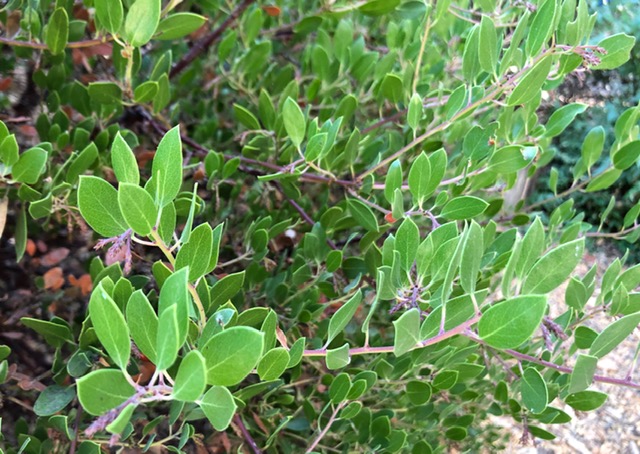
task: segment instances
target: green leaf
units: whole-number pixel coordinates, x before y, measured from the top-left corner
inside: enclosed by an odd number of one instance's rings
[[[393,322],[395,331],[394,340],[394,355],[399,356],[415,348],[420,338],[420,312],[417,308],[413,308],[403,313],[401,317]]]
[[[56,385],[51,385],[46,388],[39,394],[33,407],[34,413],[38,416],[50,416],[62,410],[75,398],[76,394],[74,387],[67,387]]]
[[[0,144],[0,161],[7,166],[13,166],[19,159],[19,147],[14,133],[3,138]],[[0,127],[0,131],[2,131],[2,127],[6,128],[3,123]]]
[[[114,138],[111,150],[111,156],[113,169],[117,179],[121,183],[129,183],[139,185],[140,180],[137,161],[133,152],[127,143],[122,137],[118,131]]]
[[[543,46],[549,39],[553,32],[554,18],[556,14],[557,6],[557,0],[546,0],[537,10],[531,24],[526,44],[526,56],[533,57],[539,53]]]
[[[492,74],[495,72],[498,60],[498,55],[499,51],[498,46],[498,34],[493,20],[488,15],[482,15],[481,21],[480,23],[478,56],[481,68],[487,73]]]
[[[100,24],[110,33],[114,35],[118,33],[122,25],[124,16],[122,0],[94,0],[95,13]]]
[[[523,150],[521,146],[511,145],[499,149],[494,153],[491,156],[489,160],[489,169],[495,172],[503,174],[514,173],[526,167],[529,162],[523,155]]]
[[[288,97],[283,106],[283,122],[287,133],[296,148],[299,148],[305,137],[306,126],[306,122],[304,114],[296,102],[292,98]]]
[[[441,216],[449,220],[457,220],[470,219],[483,213],[489,205],[487,202],[479,198],[471,196],[460,196],[451,200],[444,206],[440,215]]]
[[[299,364],[302,359],[306,342],[306,338],[300,336],[294,343],[289,350],[289,354],[290,358],[287,368],[292,368]]]
[[[614,167],[621,170],[625,170],[633,165],[637,161],[640,154],[640,140],[636,140],[626,144],[612,155],[612,160]]]
[[[630,57],[630,53],[635,44],[636,38],[622,33],[605,38],[598,43],[598,47],[602,48],[607,52],[600,59],[600,63],[592,67],[593,69],[604,70],[615,69],[628,61]]]
[[[173,397],[177,400],[191,402],[195,401],[201,397],[206,387],[206,369],[205,360],[202,354],[196,350],[191,350],[184,358],[180,364],[175,380],[173,388]]]
[[[89,83],[88,90],[89,96],[96,104],[119,104],[122,100],[122,89],[116,83],[110,82],[94,82]]]
[[[592,384],[597,365],[598,358],[594,356],[579,354],[574,367],[571,377],[569,389],[569,394],[580,392],[585,390]]]
[[[224,223],[220,223],[214,228],[212,232],[212,249],[209,264],[205,273],[208,274],[214,270],[218,263],[219,251],[222,233],[224,227]]]
[[[102,281],[92,293],[88,308],[93,327],[100,342],[114,362],[122,369],[126,369],[131,353],[131,343],[129,333],[129,329],[122,313],[116,304],[103,287]]]
[[[507,106],[511,106],[524,104],[533,99],[536,95],[540,93],[542,86],[546,80],[551,70],[552,62],[552,56],[548,55],[541,60],[524,75],[512,92],[507,101]],[[554,1],[556,0],[547,0],[547,2]]]
[[[158,313],[161,318],[163,312],[168,309],[174,306],[176,307],[177,326],[178,330],[176,339],[178,343],[178,347],[182,346],[187,336],[188,324],[188,318],[191,304],[191,300],[188,291],[188,268],[183,268],[176,271],[167,278],[163,284],[160,293],[158,305]],[[162,331],[160,328],[159,335]]]
[[[606,327],[596,338],[590,348],[589,355],[594,356],[598,358],[602,358],[613,350],[628,336],[635,330],[640,322],[640,313],[634,313],[625,316]]]
[[[521,395],[523,403],[531,413],[537,414],[541,413],[546,409],[548,402],[548,392],[546,384],[540,373],[534,367],[529,367],[524,372],[521,379]]]
[[[555,111],[553,113],[545,125],[546,129],[543,137],[551,138],[559,135],[572,123],[576,116],[582,113],[586,110],[587,106],[586,104],[578,103],[573,103],[561,107]]]
[[[109,369],[100,369],[90,373],[77,380],[78,396],[80,402],[85,411],[94,416],[99,416],[103,414],[107,411],[118,406],[134,395],[135,391],[133,387],[126,379],[121,370]]]
[[[574,410],[581,411],[590,411],[599,408],[606,401],[608,396],[607,394],[595,391],[582,391],[577,393],[571,394],[564,399],[566,404],[570,405]]]
[[[343,372],[337,375],[329,387],[329,398],[333,404],[337,404],[345,400],[347,396],[352,385],[351,380],[348,374]]]
[[[308,141],[304,154],[305,159],[308,163],[314,161],[320,157],[323,150],[327,141],[328,133],[319,133],[312,136]]]
[[[422,381],[412,380],[407,383],[406,388],[406,394],[410,402],[414,405],[422,405],[427,403],[431,398],[432,393],[432,389],[430,385]]]
[[[34,147],[21,154],[18,161],[12,166],[12,178],[19,182],[30,184],[35,184],[38,180],[41,174],[44,172],[48,156],[48,154],[43,148]]]
[[[155,186],[157,193],[156,202],[161,208],[173,201],[179,192],[182,181],[182,146],[179,127],[177,126],[167,132],[160,142],[157,149],[152,165],[152,177],[155,182]],[[143,0],[136,0],[139,2]]]
[[[62,346],[65,342],[73,342],[73,336],[68,326],[61,324],[45,320],[33,319],[35,318],[22,317],[20,320],[24,325],[35,331],[39,334],[42,335],[49,344],[57,348]]]
[[[98,149],[94,142],[89,143],[73,161],[67,173],[67,182],[74,184],[77,180],[79,176],[83,173],[95,162],[99,155]]]
[[[499,349],[505,349],[516,348],[531,337],[539,325],[547,307],[547,300],[545,295],[528,295],[516,297],[494,305],[484,312],[478,324],[479,335],[489,346]]]
[[[528,273],[534,263],[543,251],[545,246],[545,240],[544,227],[539,217],[536,218],[524,236],[522,243],[520,254],[516,263],[515,273],[518,278],[521,278]]]
[[[380,86],[380,91],[383,97],[395,104],[403,100],[403,91],[404,93],[403,83],[402,79],[396,74],[388,73],[384,77]]]
[[[422,98],[416,93],[414,93],[409,103],[407,115],[407,122],[411,129],[415,131],[418,127],[423,115],[423,107]]]
[[[237,326],[226,329],[222,332],[213,336],[201,350],[206,362],[207,372],[207,383],[213,385],[232,386],[239,383],[254,369],[262,355],[264,334],[256,329],[242,326]]]
[[[124,29],[124,36],[127,42],[134,47],[140,47],[148,43],[156,32],[159,23],[161,11],[161,0],[136,0],[130,7],[125,20]]]
[[[134,102],[138,103],[138,104],[152,101],[158,92],[159,90],[159,82],[150,80],[145,82],[144,82],[137,86],[134,91]]]
[[[449,370],[445,369],[437,373],[432,382],[432,386],[436,389],[440,390],[449,389],[453,387],[457,383],[458,379],[459,372],[455,370]]]
[[[233,104],[233,108],[235,117],[238,121],[250,130],[260,130],[261,128],[260,124],[257,118],[247,109],[238,104]]]
[[[66,10],[59,6],[54,12],[49,20],[46,31],[45,42],[52,55],[57,55],[63,53],[67,45],[69,33],[69,19]]]
[[[216,309],[221,305],[225,303],[239,292],[244,282],[245,271],[231,274],[224,277],[213,285],[210,292],[211,302],[211,308]]]
[[[178,352],[182,344],[180,341],[179,325],[177,312],[179,307],[175,303],[161,312],[159,316],[156,344],[157,359],[156,364],[158,370],[164,371],[171,367],[177,358]]]
[[[432,192],[430,183],[431,177],[431,165],[429,159],[423,151],[414,161],[411,166],[408,177],[408,182],[409,190],[415,203],[422,207],[423,202],[430,196]]]
[[[267,352],[260,361],[257,366],[257,371],[261,380],[266,381],[277,379],[287,368],[290,360],[290,356],[288,351],[280,346]]]
[[[205,415],[216,431],[223,431],[227,429],[235,413],[237,407],[233,397],[227,388],[220,386],[213,386],[198,403]]]
[[[401,164],[399,160],[394,160],[391,164],[388,169],[385,179],[385,183],[384,194],[386,199],[389,203],[393,203],[394,199],[394,193],[396,189],[400,189],[402,184],[403,177],[402,172],[402,168]]]
[[[475,291],[476,283],[481,266],[481,263],[484,251],[482,228],[473,220],[469,227],[469,231],[462,254],[460,265],[460,283],[465,292],[472,294]]]
[[[609,188],[613,184],[614,184],[622,174],[622,170],[614,168],[611,168],[601,173],[589,182],[585,191],[588,192],[594,192]]]
[[[414,262],[420,242],[420,236],[418,227],[410,217],[406,217],[396,232],[395,248],[400,254],[402,268],[407,271],[410,270]]]
[[[328,349],[326,357],[326,365],[329,370],[334,370],[342,368],[346,366],[350,363],[349,348],[349,344],[345,343],[340,347],[333,349]]]
[[[360,225],[369,231],[376,232],[378,231],[378,222],[372,210],[365,204],[359,200],[351,198],[347,198],[347,203],[350,211],[353,217],[357,222]]]
[[[153,199],[146,190],[136,184],[126,183],[120,183],[118,193],[118,201],[121,212],[128,226],[137,234],[143,236],[148,236],[154,228],[158,215],[158,209]]]
[[[159,22],[156,32],[160,33],[154,38],[160,40],[172,40],[183,37],[192,33],[204,25],[207,20],[205,17],[197,14],[186,12],[180,12],[168,16]]]
[[[582,238],[561,245],[542,256],[533,266],[527,275],[524,282],[522,290],[523,294],[533,294],[548,293],[564,282],[575,268],[582,258],[585,240]]]
[[[479,25],[475,25],[470,29],[465,43],[462,64],[462,74],[465,80],[471,85],[481,71],[479,56]],[[439,1],[436,6],[439,8],[447,2]],[[444,10],[445,12],[449,6],[444,6]],[[451,0],[447,0],[449,4]]]
[[[327,346],[345,329],[349,322],[353,317],[362,299],[362,295],[361,291],[358,291],[331,317],[328,330],[328,336],[326,344]]]
[[[131,336],[137,347],[149,360],[155,364],[157,360],[156,344],[158,335],[158,318],[146,296],[141,290],[136,290],[130,297],[125,309],[127,323],[130,331]]]
[[[581,156],[586,167],[589,168],[597,162],[602,153],[605,140],[605,131],[602,126],[598,126],[591,129],[583,141],[581,152]]]
[[[189,241],[181,247],[176,257],[175,268],[177,270],[185,267],[189,267],[189,281],[193,282],[205,274],[209,268],[212,251],[213,241],[213,233],[209,223],[203,223],[194,229],[189,237]]]
[[[117,415],[118,416],[105,427],[107,431],[113,434],[118,434],[122,433],[125,429],[131,418],[135,409],[137,408],[137,404],[130,403]]]

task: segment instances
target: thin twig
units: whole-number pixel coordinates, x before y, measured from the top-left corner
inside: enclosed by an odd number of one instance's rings
[[[238,18],[255,0],[243,0],[231,13],[218,28],[212,31],[212,32],[195,43],[188,53],[175,64],[171,70],[169,76],[170,79],[174,78],[190,65],[198,56],[206,51],[217,41],[221,38],[224,31],[232,25]]]
[[[315,448],[325,435],[326,435],[334,421],[336,420],[338,414],[343,407],[349,402],[344,401],[339,404],[335,408],[325,426],[315,439],[311,444],[307,450],[305,451],[307,454],[313,452]]]
[[[29,48],[39,50],[47,50],[48,48],[47,44],[30,41],[23,41],[2,37],[0,37],[0,43],[12,47],[16,47]],[[113,36],[107,36],[102,38],[88,40],[72,42],[67,43],[66,48],[71,48],[71,49],[92,47],[107,43],[113,40]]]
[[[235,424],[239,427],[246,442],[252,450],[254,454],[262,454],[262,450],[258,447],[256,443],[247,429],[239,414],[236,413],[233,418]]]

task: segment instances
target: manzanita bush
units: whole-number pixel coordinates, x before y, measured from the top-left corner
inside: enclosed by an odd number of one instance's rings
[[[634,332],[640,322],[640,267],[617,258],[606,270],[596,264],[583,275],[574,271],[583,258],[586,238],[599,236],[612,202],[598,227],[587,224],[571,204],[574,192],[605,192],[640,157],[640,107],[631,107],[618,118],[613,138],[597,127],[586,135],[571,186],[557,188],[557,170],[547,168],[555,153],[554,142],[587,104],[552,105],[544,100],[571,72],[611,70],[626,62],[636,39],[621,33],[596,42],[589,38],[595,20],[585,0],[430,0],[298,1],[9,0],[1,11],[4,68],[22,69],[29,79],[19,103],[3,97],[5,107],[25,116],[35,133],[25,136],[16,122],[0,123],[0,187],[3,241],[13,238],[18,262],[23,261],[28,238],[65,227],[77,242],[100,249],[87,264],[93,287],[85,311],[75,319],[24,317],[21,322],[41,335],[54,354],[46,389],[31,396],[36,419],[3,430],[7,452],[98,452],[107,447],[188,451],[218,441],[223,450],[249,452],[442,452],[454,444],[462,449],[499,448],[509,435],[491,425],[491,415],[510,415],[526,437],[553,439],[553,425],[571,420],[562,405],[586,412],[604,404],[607,395],[589,388],[597,381],[640,389],[632,367],[616,376],[598,375],[598,361]],[[550,215],[539,210],[543,202],[528,205],[521,187],[538,172],[550,172],[550,187],[560,204]],[[0,371],[6,393],[16,393],[16,371],[29,374],[2,345]],[[626,213],[623,231],[605,236],[632,244],[639,236],[640,203]],[[608,326],[599,333],[588,325],[596,314],[607,318]]]

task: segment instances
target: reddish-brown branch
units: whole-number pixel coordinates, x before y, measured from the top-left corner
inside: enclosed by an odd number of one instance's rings
[[[220,26],[204,37],[195,43],[188,53],[175,64],[169,73],[169,77],[173,78],[179,74],[191,64],[198,56],[206,51],[216,42],[220,39],[225,30],[229,28],[237,19],[255,0],[243,0],[227,18],[223,22]]]
[[[39,50],[48,50],[47,44],[30,41],[23,41],[2,37],[0,37],[0,44],[2,44],[13,47],[18,47],[29,48]],[[104,44],[113,40],[114,37],[108,36],[103,38],[73,42],[69,42],[66,47],[71,49],[78,48],[85,48],[92,47]]]

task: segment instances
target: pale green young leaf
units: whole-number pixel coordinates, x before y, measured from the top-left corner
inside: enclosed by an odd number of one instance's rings
[[[528,295],[516,297],[494,305],[484,312],[478,324],[478,334],[489,346],[499,349],[508,349],[517,347],[530,338],[538,327],[547,308],[547,299],[545,295]]]
[[[557,0],[545,0],[538,8],[533,18],[526,43],[526,54],[530,57],[534,57],[539,53],[543,46],[549,39],[553,32],[554,19],[557,11]]]
[[[31,184],[36,184],[45,169],[48,157],[48,153],[44,149],[37,147],[33,147],[21,154],[18,160],[12,167],[12,179],[22,183]]]
[[[126,369],[131,353],[131,344],[128,326],[122,313],[116,304],[100,283],[93,292],[91,296],[88,308],[95,333],[103,346],[116,365],[122,369]]]
[[[126,379],[122,371],[114,369],[102,369],[93,371],[77,380],[78,396],[80,402],[85,411],[94,416],[99,416],[121,404],[134,395],[135,391],[133,387]]]
[[[414,203],[422,207],[423,202],[431,195],[431,165],[429,159],[423,151],[414,161],[411,166],[408,177],[408,182],[409,190],[413,198]]]
[[[307,143],[304,153],[305,160],[308,162],[312,162],[319,158],[324,148],[327,141],[328,133],[317,133],[310,138]]]
[[[283,106],[283,121],[285,129],[289,137],[295,146],[299,148],[305,137],[306,126],[306,122],[304,114],[296,102],[291,98],[287,98]]]
[[[547,253],[538,260],[527,274],[522,289],[523,294],[538,294],[550,292],[564,282],[575,268],[582,258],[585,240],[582,238],[561,245]]]
[[[206,362],[207,372],[207,383],[213,385],[232,386],[241,382],[256,366],[262,355],[264,337],[264,333],[252,328],[243,326],[229,327],[222,332],[213,336],[201,350]]]
[[[460,196],[451,200],[445,204],[440,215],[446,219],[451,220],[457,220],[470,219],[483,213],[489,205],[487,202],[479,198],[472,196]]]
[[[78,191],[78,204],[80,212],[91,228],[104,237],[114,237],[120,235],[129,228],[121,213],[118,201],[118,193],[115,188],[103,179],[93,176],[81,176]]]
[[[213,244],[213,231],[208,223],[203,223],[194,229],[189,237],[189,241],[181,247],[176,257],[175,268],[177,270],[185,267],[189,267],[189,281],[193,282],[205,274],[209,267]]]
[[[118,131],[115,136],[112,144],[111,153],[112,166],[117,179],[121,183],[129,183],[139,185],[140,179],[137,161],[133,152],[127,143],[122,137]]]
[[[417,253],[418,247],[420,243],[420,235],[418,227],[410,217],[406,217],[396,232],[395,249],[400,252],[401,262],[402,268],[407,271],[411,269]]]
[[[634,313],[629,315],[625,316],[606,327],[596,338],[590,346],[589,355],[599,358],[603,357],[612,351],[640,325],[640,313]]]
[[[177,312],[178,306],[174,304],[164,310],[159,314],[156,344],[157,359],[156,364],[158,370],[165,371],[173,365],[178,355],[178,352],[181,346]]]
[[[527,71],[525,75],[520,80],[508,98],[507,105],[510,106],[525,104],[532,99],[539,93],[551,70],[553,61],[552,56],[547,55],[533,67]],[[547,0],[547,2],[555,2],[555,0]]]
[[[413,308],[403,313],[401,317],[393,322],[395,332],[394,337],[394,355],[399,356],[413,349],[418,343],[420,339],[420,312],[417,308]]]
[[[486,15],[482,15],[480,24],[479,41],[479,62],[482,69],[487,73],[492,74],[495,72],[498,60],[498,32],[492,19]]]
[[[149,360],[155,364],[157,359],[156,345],[158,329],[158,318],[153,308],[142,290],[137,290],[130,296],[125,309],[127,324],[129,328],[131,336],[137,347]]]
[[[129,9],[126,16],[124,27],[124,36],[127,42],[134,47],[140,47],[148,43],[156,32],[159,23],[161,11],[161,0],[135,0]]]
[[[548,392],[546,384],[540,373],[534,367],[530,367],[525,369],[521,379],[520,386],[521,397],[524,405],[531,413],[538,414],[542,413],[546,408],[548,404]]]
[[[473,220],[469,227],[468,235],[465,242],[460,264],[460,283],[465,292],[470,293],[474,293],[479,271],[481,267],[481,263],[484,250],[484,243],[482,228]]]
[[[331,318],[329,325],[326,345],[328,346],[335,337],[339,335],[345,328],[353,317],[362,299],[362,295],[361,291],[358,291],[339,309],[335,313]]]
[[[160,142],[157,149],[152,165],[152,177],[155,181],[155,185],[157,193],[156,202],[161,208],[172,202],[179,192],[182,181],[182,146],[179,127],[177,126],[167,132]]]
[[[68,43],[69,29],[69,18],[66,10],[62,7],[58,7],[51,16],[47,25],[46,31],[45,42],[52,55],[57,55],[63,53]]]
[[[423,115],[423,107],[422,98],[415,92],[410,99],[407,115],[407,122],[411,129],[415,131],[418,127]]]
[[[117,416],[117,417],[106,426],[106,430],[110,433],[115,434],[120,434],[124,431],[132,416],[137,404],[129,403]]]
[[[327,351],[326,362],[327,368],[330,370],[334,370],[342,368],[347,366],[350,362],[349,348],[349,344],[345,343],[340,347],[334,349],[330,349]]]
[[[277,379],[287,369],[290,359],[289,351],[281,347],[277,347],[268,351],[259,362],[257,366],[257,372],[261,380],[266,381]]]
[[[0,162],[9,167],[14,165],[19,159],[19,147],[14,133],[3,138],[0,144]]]
[[[593,382],[593,377],[596,371],[598,358],[594,356],[582,354],[579,354],[572,372],[569,387],[569,394],[571,394],[586,390]]]
[[[206,17],[196,14],[188,12],[181,12],[172,14],[161,20],[158,25],[156,31],[158,34],[154,39],[163,40],[173,40],[181,38],[194,32],[204,25],[207,20]]]
[[[191,402],[195,401],[201,397],[206,387],[206,369],[205,360],[202,354],[196,350],[191,350],[184,358],[180,364],[174,383],[172,396],[176,399],[183,401]]]
[[[384,194],[386,199],[389,203],[393,203],[394,199],[394,193],[396,189],[400,189],[402,184],[403,177],[402,170],[402,166],[399,160],[395,160],[390,165],[385,178],[385,183]]]
[[[100,25],[110,33],[113,34],[117,34],[122,26],[124,15],[122,0],[94,0],[95,13]]]
[[[198,403],[207,418],[215,430],[219,431],[223,431],[227,429],[235,413],[237,406],[233,397],[227,388],[220,386],[212,386]]]
[[[153,229],[158,215],[158,209],[148,192],[136,184],[126,183],[120,183],[118,191],[118,201],[121,212],[127,225],[137,234],[143,236],[149,235]]]

